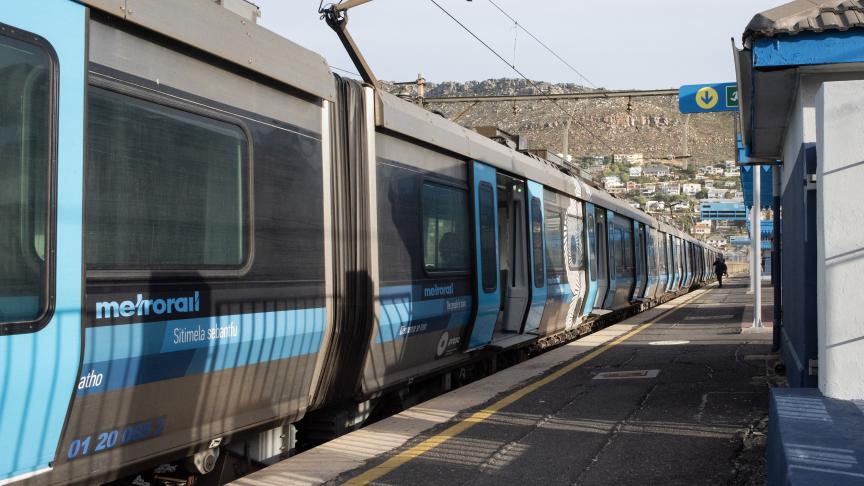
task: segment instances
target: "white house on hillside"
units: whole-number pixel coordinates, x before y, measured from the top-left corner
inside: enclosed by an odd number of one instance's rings
[[[691,196],[695,196],[701,189],[701,184],[695,183],[684,183],[681,187],[682,193]]]

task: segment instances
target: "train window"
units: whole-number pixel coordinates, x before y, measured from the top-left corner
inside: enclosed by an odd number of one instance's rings
[[[239,268],[248,255],[246,202],[249,197],[247,186],[248,154],[246,133],[237,125],[91,86],[88,98],[88,130],[86,170],[86,237],[88,266],[95,270],[207,270]]]
[[[567,230],[569,251],[568,260],[568,269],[577,271],[584,269],[584,259],[583,236],[584,228],[583,219],[580,217],[569,215],[567,217]]]
[[[561,213],[553,211],[547,211],[545,224],[546,238],[546,250],[547,266],[550,272],[555,273],[559,273],[564,272],[562,222]]]
[[[531,201],[532,225],[531,223],[532,233],[534,280],[534,284],[535,288],[542,288],[545,283],[545,271],[543,251],[544,250],[543,235],[543,209],[539,198],[533,197]]]
[[[632,230],[628,227],[626,230],[622,230],[622,245],[624,266],[628,276],[632,276],[634,274],[635,266],[633,234]]]
[[[609,278],[609,263],[615,256],[610,257],[608,244],[610,244],[609,240],[610,232],[607,227],[606,210],[600,209],[596,217],[597,252],[597,266],[595,275],[602,280]]]
[[[594,279],[598,279],[597,244],[597,239],[595,227],[595,219],[593,210],[587,214],[587,243],[589,256],[590,270]]]
[[[648,273],[650,276],[654,276],[658,274],[657,263],[656,242],[657,240],[654,231],[647,227],[645,232],[647,260]]]
[[[49,175],[52,169],[52,108],[54,61],[49,45],[44,46],[31,35],[25,40],[0,35],[0,131],[3,135],[0,154],[0,256],[0,325],[13,324],[13,327],[0,327],[0,334],[31,331],[36,329],[24,323],[33,323],[48,314],[50,299],[48,290],[49,266],[45,256],[49,255],[50,195]]]
[[[422,224],[424,252],[424,267],[428,272],[443,271],[464,271],[469,269],[469,253],[467,215],[467,191],[454,187],[431,183],[423,183],[423,213]]]
[[[492,186],[487,182],[480,182],[479,187],[478,199],[479,203],[479,212],[478,216],[479,222],[482,275],[482,283],[484,292],[491,293],[495,291],[498,285],[496,236],[494,195]]]
[[[625,258],[625,248],[624,233],[622,229],[618,228],[614,228],[613,224],[613,238],[612,245],[613,257],[615,265],[615,273],[616,277],[622,277],[627,275],[627,266]]]

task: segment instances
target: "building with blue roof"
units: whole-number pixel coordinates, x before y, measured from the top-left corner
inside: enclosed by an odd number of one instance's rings
[[[705,220],[720,220],[743,221],[747,219],[747,209],[743,202],[729,201],[710,201],[704,200],[699,203],[700,215],[700,219]]]

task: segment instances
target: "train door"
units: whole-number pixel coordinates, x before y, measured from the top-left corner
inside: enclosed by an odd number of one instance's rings
[[[610,281],[608,269],[608,243],[607,220],[607,210],[595,206],[595,224],[596,252],[598,284],[598,289],[595,301],[593,305],[594,310],[604,309],[604,303],[606,299],[607,292],[610,286]]]
[[[654,230],[658,266],[659,282],[655,294],[656,298],[668,291],[669,279],[668,250],[667,252],[668,241],[666,234],[659,230]]]
[[[701,248],[694,244],[692,248],[693,259],[696,270],[695,282],[698,283],[702,281],[703,269],[703,260],[701,252]]]
[[[568,306],[566,327],[570,328],[577,325],[585,307],[587,285],[585,241],[585,231],[584,214],[582,202],[576,199],[570,199],[566,215],[566,242],[565,247],[567,279],[572,295],[572,299]]]
[[[530,304],[523,332],[528,333],[535,333],[539,328],[547,298],[544,225],[544,190],[542,185],[533,181],[527,181],[528,201],[527,205],[530,236],[529,253],[530,259]]]
[[[693,263],[694,273],[693,280],[693,284],[698,284],[701,278],[701,263],[698,248],[696,245],[691,243],[691,258]]]
[[[484,346],[491,342],[501,302],[501,292],[499,288],[497,210],[496,172],[494,168],[475,161],[471,166],[471,173],[473,193],[474,257],[474,292],[477,297],[473,312],[472,325],[468,348],[472,349]]]
[[[644,279],[645,282],[639,296],[644,299],[647,295],[649,286],[653,285],[653,281],[652,276],[656,270],[651,263],[652,253],[649,253],[649,244],[651,244],[650,233],[650,227],[640,223],[639,231],[641,243],[641,248],[639,251],[641,255],[643,263]]]
[[[616,224],[615,213],[607,210],[607,217],[606,222],[607,232],[606,253],[607,255],[609,284],[603,306],[604,309],[610,310],[614,308],[615,295],[618,289],[618,279],[623,263],[622,253],[623,235]]]
[[[527,234],[527,216],[525,182],[521,180],[499,173],[497,177],[497,200],[498,222],[499,262],[501,297],[501,312],[496,323],[496,333],[519,333],[522,329],[530,296],[529,249]]]
[[[83,154],[86,47],[86,8],[76,3],[63,0],[45,0],[38,9],[28,2],[6,2],[0,12],[0,137],[3,145],[0,167],[0,358],[0,485],[50,471],[74,389],[101,380],[101,376],[87,376],[78,381],[82,335],[81,325]]]
[[[597,227],[595,213],[595,206],[590,203],[585,203],[585,213],[586,217],[585,228],[587,268],[587,288],[585,297],[582,308],[582,315],[588,315],[593,311],[599,290],[599,268],[597,252]]]
[[[689,248],[689,244],[686,240],[682,240],[681,245],[683,256],[682,260],[684,265],[684,279],[682,283],[682,288],[688,288],[692,274],[692,268]]]
[[[680,254],[678,253],[678,249],[677,238],[670,235],[670,250],[672,255],[673,269],[672,291],[677,291],[680,287],[681,275]]]
[[[645,255],[645,241],[644,226],[645,225],[633,220],[633,242],[635,258],[635,285],[629,297],[629,301],[641,300],[644,296],[645,289],[647,284],[647,271]]]
[[[688,263],[688,287],[693,285],[697,274],[696,262],[694,256],[694,248],[692,242],[686,242],[687,255]]]
[[[643,294],[644,298],[650,299],[654,298],[659,278],[659,272],[657,254],[657,250],[655,234],[653,228],[643,225],[645,246],[647,280],[645,292]]]
[[[689,277],[690,269],[689,271],[687,252],[686,247],[686,243],[683,239],[679,239],[678,244],[679,252],[681,256],[681,271],[682,277],[680,285],[682,289],[686,288]]]
[[[702,260],[700,250],[700,248],[694,244],[693,245],[691,251],[693,258],[694,266],[695,270],[694,283],[697,283],[701,282],[702,270]]]
[[[668,272],[669,279],[666,291],[671,292],[676,290],[676,283],[678,278],[677,261],[675,250],[674,237],[671,235],[665,235],[666,240]]]

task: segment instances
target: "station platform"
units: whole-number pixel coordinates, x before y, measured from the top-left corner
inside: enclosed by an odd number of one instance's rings
[[[765,440],[769,403],[769,386],[776,378],[772,370],[778,357],[770,353],[771,332],[741,332],[753,300],[747,296],[747,278],[730,278],[723,289],[711,285],[446,394],[238,480],[234,484],[246,486],[304,484],[440,485],[445,484],[688,484],[763,484],[765,475]]]

